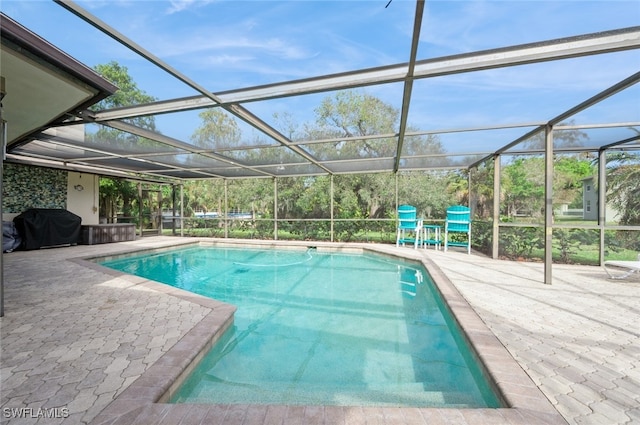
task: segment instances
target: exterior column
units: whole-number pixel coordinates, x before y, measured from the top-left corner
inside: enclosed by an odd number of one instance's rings
[[[501,177],[501,155],[499,154],[494,156],[494,165],[493,204],[492,234],[492,258],[497,259],[499,255],[499,238],[500,204],[500,199],[501,187],[500,183]]]
[[[472,182],[472,172],[473,168],[469,168],[468,171],[468,176],[467,180],[468,188],[468,206],[470,210],[470,219],[473,219],[474,215],[474,211],[476,210],[476,201],[472,202],[472,196],[471,192]]]
[[[228,180],[224,178],[224,238],[228,238],[228,224],[229,220],[228,211]]]
[[[606,196],[606,162],[607,162],[605,150],[600,150],[598,163],[599,165],[598,170],[598,215],[599,237],[599,262],[602,267],[604,265],[605,257],[605,237],[606,215],[606,205],[607,201]]]
[[[142,185],[139,181],[138,185],[138,190],[139,210],[139,226],[140,230],[139,235],[141,238],[143,235],[143,206],[142,189]]]
[[[398,194],[399,190],[399,179],[397,171],[395,174],[395,202],[396,212],[398,208],[399,196]]]
[[[278,198],[277,181],[277,177],[273,177],[274,191],[274,205],[273,207],[274,211],[274,240],[278,240]]]
[[[330,241],[334,243],[334,176],[332,173],[330,176]]]
[[[172,193],[171,191],[172,199],[172,235],[175,236],[176,234],[176,199],[177,195],[176,190],[176,185],[172,183],[171,187]]]
[[[553,230],[553,169],[554,165],[553,142],[553,127],[549,123],[545,128],[545,207],[544,212],[545,216],[544,231],[545,236],[544,253],[544,284],[552,284],[552,252]]]
[[[181,183],[180,186],[180,236],[183,237],[184,235],[184,184]]]
[[[157,193],[156,197],[158,208],[158,213],[157,217],[158,223],[158,235],[162,235],[163,229],[163,225],[162,204],[162,189],[163,185],[160,185],[160,189]]]

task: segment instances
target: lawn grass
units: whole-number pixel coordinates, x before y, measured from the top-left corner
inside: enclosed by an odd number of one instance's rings
[[[599,247],[596,245],[581,245],[572,253],[568,257],[568,264],[598,265],[600,264],[599,257]],[[638,253],[632,250],[624,249],[616,251],[605,249],[605,256],[604,260],[615,260],[630,261],[637,260],[638,256]],[[561,253],[559,248],[556,245],[552,250],[552,258],[554,263],[564,263],[561,258]],[[544,249],[533,249],[531,257],[534,259],[542,260],[544,257]]]

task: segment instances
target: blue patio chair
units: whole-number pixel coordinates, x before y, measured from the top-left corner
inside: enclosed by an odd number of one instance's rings
[[[398,222],[396,246],[404,245],[407,243],[412,243],[416,249],[420,241],[422,222],[423,221],[417,218],[417,212],[416,208],[410,205],[402,205],[398,207]]]
[[[470,210],[467,206],[457,205],[448,208],[446,212],[444,244],[444,249],[446,253],[448,246],[459,246],[466,247],[469,255],[471,251],[471,225]],[[467,235],[467,239],[466,242],[458,242],[450,241],[449,233],[463,233]]]

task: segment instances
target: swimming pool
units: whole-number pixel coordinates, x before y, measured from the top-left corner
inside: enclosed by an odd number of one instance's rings
[[[499,407],[497,398],[484,378],[422,266],[373,254],[349,254],[311,250],[293,251],[197,247],[101,262],[105,266],[165,283],[237,305],[234,325],[207,355],[182,386],[172,401],[180,403],[263,403],[296,404],[458,407]]]

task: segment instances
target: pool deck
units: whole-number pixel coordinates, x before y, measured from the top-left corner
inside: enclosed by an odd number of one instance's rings
[[[543,264],[502,261],[454,249],[447,252],[375,245],[377,251],[390,254],[399,253],[438,266],[433,269],[457,316],[466,324],[466,332],[481,348],[482,356],[512,409],[437,409],[356,407],[225,405],[173,405],[160,402],[174,389],[170,384],[192,363],[198,351],[212,345],[216,335],[229,325],[234,307],[150,281],[104,269],[81,258],[197,242],[195,238],[151,237],[129,242],[14,252],[4,255],[5,315],[0,321],[1,424],[287,424],[523,424],[546,423],[592,424],[640,424],[640,277],[636,275],[624,280],[610,280],[600,267],[553,265],[553,285],[543,285]]]

